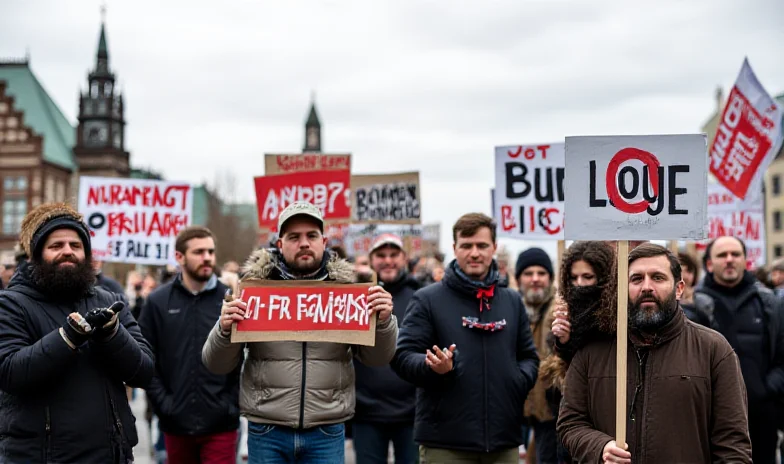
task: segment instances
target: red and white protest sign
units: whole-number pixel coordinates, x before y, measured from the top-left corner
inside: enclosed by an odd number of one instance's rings
[[[375,342],[375,317],[370,316],[368,304],[368,289],[372,284],[340,284],[332,282],[296,281],[274,281],[248,280],[240,285],[240,299],[247,304],[245,319],[235,325],[232,331],[232,342],[293,341],[333,342],[373,346]]]
[[[101,261],[159,265],[174,263],[174,243],[179,232],[192,222],[193,190],[190,184],[182,182],[93,177],[81,177],[80,182],[78,208],[90,229],[92,237],[91,241],[93,257]]]
[[[782,140],[782,117],[784,111],[780,105],[769,96],[757,79],[747,60],[744,60],[742,68],[733,88],[721,117],[710,152],[710,171],[717,179],[723,185],[736,196],[742,199],[751,191],[755,196],[759,194],[764,173],[780,148]]]
[[[544,239],[559,240],[564,238],[563,220],[564,202],[564,143],[554,143],[550,144],[495,147],[495,185],[493,201],[493,215],[498,224],[498,236],[526,239]]]
[[[259,222],[260,227],[276,231],[278,216],[287,206],[296,201],[305,201],[313,204],[320,209],[325,220],[349,220],[351,215],[350,210],[350,170],[332,170],[326,171],[300,172],[296,173],[265,176],[254,178]]]
[[[698,249],[704,250],[710,240],[723,236],[733,236],[743,240],[746,246],[747,269],[764,266],[766,259],[765,234],[765,217],[762,197],[758,196],[753,200],[741,200],[720,184],[708,184],[708,211],[709,239],[698,243]]]

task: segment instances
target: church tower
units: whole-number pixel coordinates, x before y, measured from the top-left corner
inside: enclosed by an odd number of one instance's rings
[[[322,145],[321,134],[321,127],[315,105],[315,98],[312,98],[311,105],[305,128],[305,143],[303,149],[303,153],[320,153]]]

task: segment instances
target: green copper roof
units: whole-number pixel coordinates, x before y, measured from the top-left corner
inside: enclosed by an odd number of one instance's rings
[[[14,108],[24,113],[23,123],[28,126],[38,135],[43,135],[43,159],[64,168],[74,170],[76,166],[73,159],[72,149],[75,144],[75,129],[60,110],[33,73],[27,64],[0,64],[0,81],[6,81],[6,93],[14,97]]]
[[[306,127],[320,127],[320,122],[316,111],[315,102],[311,104],[309,115],[306,123]]]
[[[105,32],[105,28],[103,22],[101,25],[98,52],[98,57],[108,57],[108,51]]]

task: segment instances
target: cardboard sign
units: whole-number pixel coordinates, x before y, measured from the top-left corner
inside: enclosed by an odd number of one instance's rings
[[[559,240],[564,238],[563,222],[564,200],[564,143],[559,143],[549,144],[495,147],[495,185],[492,202],[493,214],[498,224],[498,236],[525,239],[546,239]]]
[[[248,280],[240,284],[240,299],[247,304],[247,312],[244,320],[235,324],[232,329],[231,342],[295,341],[330,342],[374,346],[376,317],[371,317],[368,310],[368,289],[374,284],[339,284],[334,282],[306,281],[276,281]]]
[[[269,175],[300,172],[324,171],[337,170],[350,170],[351,166],[351,154],[327,154],[307,153],[305,154],[265,154],[265,175]]]
[[[296,201],[306,201],[312,203],[320,209],[325,220],[346,220],[350,218],[349,190],[350,174],[348,170],[335,170],[331,171],[317,171],[275,175],[258,177],[254,178],[258,211],[259,227],[277,231],[277,222],[278,216],[287,206]]]
[[[704,251],[709,241],[722,236],[733,236],[743,240],[746,246],[747,268],[764,267],[766,260],[765,233],[765,217],[763,205],[763,198],[759,196],[753,200],[741,200],[720,184],[708,184],[708,219],[709,229],[708,240],[698,243],[697,248]]]
[[[352,200],[352,222],[359,223],[421,224],[421,197],[418,172],[403,173],[379,175],[355,175],[351,177]]]
[[[78,208],[90,229],[92,252],[95,259],[110,262],[118,262],[151,265],[164,265],[174,263],[174,243],[179,232],[190,224],[192,219],[193,191],[191,184],[179,182],[132,179],[91,177],[80,177]]]
[[[690,240],[706,238],[707,210],[707,144],[705,135],[679,135],[566,137],[566,157],[565,236],[571,240]]]
[[[722,184],[736,196],[743,199],[749,191],[760,192],[762,180],[765,171],[780,149],[782,142],[782,119],[784,108],[769,96],[757,79],[747,60],[744,60],[740,73],[730,94],[720,120],[710,153],[710,171],[718,180]]]

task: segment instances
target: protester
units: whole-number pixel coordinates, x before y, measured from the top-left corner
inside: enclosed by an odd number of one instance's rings
[[[757,281],[754,275],[746,269],[746,245],[738,238],[726,236],[712,240],[706,249],[705,261],[707,272],[702,286],[695,290],[696,310],[712,315],[712,326],[725,337],[738,356],[748,394],[748,421],[755,464],[774,464],[778,440],[777,427],[777,407],[784,399],[784,302]]]
[[[229,287],[219,282],[214,272],[216,239],[210,230],[199,226],[192,226],[182,230],[175,240],[175,256],[181,271],[173,280],[159,287],[149,295],[141,312],[140,325],[156,356],[156,375],[147,391],[149,399],[158,418],[164,439],[169,464],[207,463],[235,464],[236,460],[236,446],[239,423],[239,364],[226,375],[211,374],[202,363],[201,352],[210,331],[219,317],[223,299]]]
[[[288,342],[230,343],[230,331],[233,323],[243,320],[246,304],[237,299],[223,305],[219,322],[213,328],[203,349],[203,361],[209,370],[216,374],[227,374],[242,364],[243,370],[240,397],[241,412],[248,418],[248,456],[250,464],[287,462],[328,464],[344,462],[344,423],[354,415],[355,395],[353,357],[370,366],[384,366],[394,355],[397,326],[391,295],[378,285],[369,289],[369,309],[377,316],[375,346],[363,346],[338,343]],[[324,221],[320,210],[310,203],[295,202],[282,211],[278,219],[279,238],[276,249],[261,249],[252,254],[243,268],[245,279],[331,281],[345,284],[356,281],[352,264],[335,257],[326,248],[327,238],[323,235]],[[248,355],[244,357],[243,350],[247,345]]]
[[[480,463],[518,463],[518,447],[523,441],[522,432],[524,399],[536,382],[539,361],[534,347],[527,316],[519,294],[507,288],[498,287],[498,270],[493,256],[496,250],[496,225],[492,219],[482,214],[472,213],[460,217],[453,228],[455,260],[450,263],[442,281],[417,291],[411,300],[401,331],[392,367],[401,377],[417,386],[417,403],[415,425],[415,441],[420,444],[420,460],[421,464],[453,462]]]
[[[357,464],[386,464],[390,441],[393,446],[396,464],[412,464],[416,462],[417,452],[413,437],[416,389],[413,385],[399,378],[389,366],[369,367],[355,360],[356,384],[356,411],[353,423],[353,437]],[[401,238],[393,234],[382,234],[374,241],[370,251],[370,263],[373,270],[378,276],[380,285],[392,295],[394,308],[393,313],[399,322],[405,319],[408,304],[420,284],[408,273],[406,256]]]
[[[779,297],[784,297],[784,258],[780,258],[773,262],[771,266],[769,278],[774,288],[774,293]]]
[[[123,294],[124,290],[121,284],[120,284],[115,280],[107,276],[102,272],[103,268],[103,262],[99,260],[93,259],[92,265],[96,276],[96,281],[95,285],[101,287],[106,290],[112,293]]]
[[[153,374],[153,356],[134,319],[124,304],[124,297],[96,287],[91,255],[90,232],[79,214],[67,204],[43,204],[28,213],[21,223],[20,241],[30,260],[22,263],[4,292],[0,292],[0,442],[0,461],[12,463],[34,462],[81,463],[133,463],[133,447],[138,443],[135,422],[126,397],[125,385],[146,388]]]
[[[628,385],[636,387],[628,392],[630,404],[626,423],[628,447],[618,446],[614,440],[615,424],[616,341],[612,339],[592,341],[576,353],[567,372],[563,401],[558,422],[558,430],[566,448],[576,462],[651,463],[702,463],[711,462],[752,463],[746,412],[746,394],[737,356],[725,339],[714,331],[689,321],[678,304],[683,288],[680,263],[672,252],[658,245],[641,244],[629,253],[629,304]]]
[[[697,309],[694,299],[694,290],[696,285],[699,280],[700,272],[696,260],[690,255],[686,253],[679,253],[678,258],[682,268],[682,279],[684,283],[684,287],[683,294],[680,301],[680,304],[687,318],[692,321],[698,323],[707,327],[711,326],[710,316]]]

